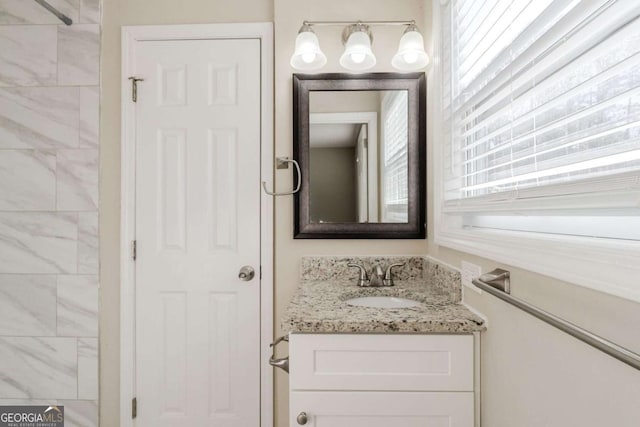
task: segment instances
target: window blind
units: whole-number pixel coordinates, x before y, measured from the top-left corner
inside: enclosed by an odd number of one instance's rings
[[[406,222],[408,218],[408,126],[408,91],[392,91],[384,93],[381,104],[382,126],[382,154],[382,174],[383,196],[382,212],[383,222]]]
[[[637,188],[640,180],[640,1],[573,0],[452,0],[442,7],[442,116],[444,123],[444,198],[449,209],[473,206],[479,211],[495,209],[498,205],[531,198],[540,198]]]

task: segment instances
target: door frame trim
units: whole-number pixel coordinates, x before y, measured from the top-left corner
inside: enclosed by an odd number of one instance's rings
[[[210,39],[259,39],[261,45],[261,180],[273,188],[273,96],[273,23],[238,23],[144,26],[122,26],[122,53],[121,86],[121,210],[120,255],[120,427],[133,427],[135,424],[131,417],[131,404],[135,394],[135,263],[132,258],[131,242],[135,239],[135,105],[131,100],[131,83],[127,78],[135,74],[135,44],[142,41]],[[269,345],[273,337],[273,278],[274,272],[273,241],[274,207],[272,198],[261,191],[261,215],[260,258],[262,273],[260,299],[261,321],[260,330],[260,409],[261,427],[273,427],[273,371],[268,362],[270,354]]]

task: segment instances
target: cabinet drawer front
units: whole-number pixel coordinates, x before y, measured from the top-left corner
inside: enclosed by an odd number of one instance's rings
[[[326,392],[292,392],[290,399],[290,426],[298,426],[297,416],[304,411],[308,420],[304,427],[456,427],[474,427],[474,406],[473,393],[469,392],[456,393],[444,392]]]
[[[290,385],[292,390],[356,390],[439,391],[473,391],[473,335],[356,335],[334,334],[291,334],[290,339]]]

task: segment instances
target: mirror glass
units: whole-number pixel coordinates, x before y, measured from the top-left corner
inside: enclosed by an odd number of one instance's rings
[[[408,162],[408,90],[359,90],[355,91],[309,91],[309,222],[318,224],[337,223],[407,223],[409,197]]]

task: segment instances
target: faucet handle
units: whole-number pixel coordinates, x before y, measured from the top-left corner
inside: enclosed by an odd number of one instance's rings
[[[395,267],[401,267],[405,265],[405,263],[395,263],[388,266],[385,272],[384,277],[385,286],[394,286],[394,283],[392,275],[392,268]]]
[[[358,285],[359,286],[361,287],[366,286],[366,283],[369,279],[366,270],[362,265],[354,263],[348,263],[347,266],[350,267],[358,268],[360,269]]]

